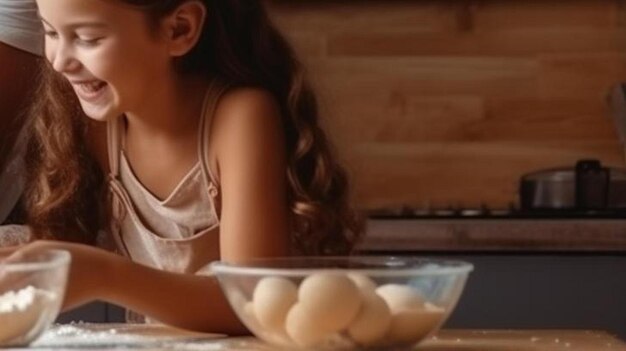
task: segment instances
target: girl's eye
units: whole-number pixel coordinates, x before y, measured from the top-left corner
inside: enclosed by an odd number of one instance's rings
[[[83,38],[77,37],[76,40],[77,43],[84,46],[94,46],[98,44],[100,42],[101,38]]]
[[[45,31],[44,33],[46,37],[53,39],[56,39],[58,37],[58,33],[54,31]]]

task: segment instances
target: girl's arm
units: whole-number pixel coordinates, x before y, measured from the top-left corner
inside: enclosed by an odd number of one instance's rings
[[[104,289],[106,293],[101,299],[120,305],[125,306],[166,324],[190,330],[237,335],[248,334],[247,330],[239,320],[229,305],[215,277],[171,273],[143,266],[121,257],[116,257],[110,263],[109,271],[111,287]],[[103,285],[109,284],[103,281]]]
[[[124,257],[100,249],[85,245],[53,241],[38,241],[25,246],[0,249],[0,257],[13,253],[7,260],[19,260],[19,256],[40,250],[57,249],[70,251],[72,257],[66,294],[63,304],[63,311],[97,300],[103,300],[129,308],[164,323],[186,329],[234,335],[247,334],[246,330],[229,306],[215,278],[214,277],[172,273],[147,267],[133,262]]]
[[[213,169],[217,171],[221,183],[222,201],[220,227],[220,251],[222,260],[235,261],[255,257],[287,255],[289,250],[289,211],[287,195],[285,131],[282,122],[278,105],[270,93],[256,89],[239,89],[229,93],[221,99],[215,114],[211,131],[209,148],[214,152],[212,156],[216,160]]]

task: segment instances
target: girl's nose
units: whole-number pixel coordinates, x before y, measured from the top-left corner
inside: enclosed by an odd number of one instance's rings
[[[75,58],[71,49],[67,47],[67,45],[60,44],[55,52],[51,62],[54,70],[60,73],[72,72],[77,70],[80,66],[80,62]]]

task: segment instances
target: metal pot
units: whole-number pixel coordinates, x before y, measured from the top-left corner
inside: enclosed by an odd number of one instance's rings
[[[601,163],[597,160],[579,160],[575,167],[557,168],[536,171],[522,176],[519,190],[521,210],[591,210],[614,209],[626,209],[626,169],[622,169],[602,167]]]

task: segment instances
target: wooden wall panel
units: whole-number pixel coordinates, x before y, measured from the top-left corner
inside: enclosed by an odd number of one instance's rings
[[[545,53],[592,53],[616,50],[619,46],[620,35],[609,29],[601,29],[582,27],[570,28],[525,28],[509,30],[478,32],[450,32],[426,33],[418,31],[396,32],[389,32],[377,29],[356,33],[330,34],[328,40],[328,51],[329,55],[346,56],[453,56],[457,55],[466,56],[500,56],[533,55]]]
[[[308,0],[267,0],[270,15],[291,41],[310,71],[311,78],[319,94],[324,122],[351,172],[359,206],[369,208],[406,204],[421,207],[478,206],[504,207],[517,201],[517,183],[522,174],[541,168],[571,165],[580,158],[597,158],[611,166],[624,166],[624,155],[615,132],[606,100],[609,87],[626,79],[626,11],[622,0],[438,0],[354,0],[330,1]]]

